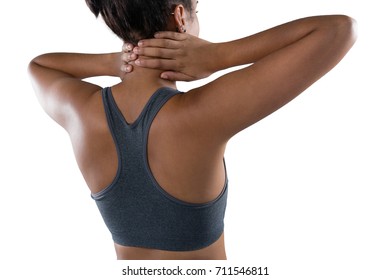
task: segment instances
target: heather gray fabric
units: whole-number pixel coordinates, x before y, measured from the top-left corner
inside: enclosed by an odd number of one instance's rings
[[[224,218],[227,200],[227,179],[223,190],[218,198],[211,202],[203,204],[194,204],[181,201],[166,193],[158,184],[152,174],[147,159],[147,142],[149,130],[155,116],[165,103],[173,96],[182,93],[170,88],[161,88],[154,93],[139,116],[134,123],[128,124],[116,104],[110,88],[104,88],[102,92],[104,106],[110,130],[116,145],[119,163],[117,175],[111,185],[100,192],[92,195],[111,234],[115,243],[125,246],[131,246],[173,251],[190,251],[200,249],[208,246],[215,242],[222,234],[224,227]]]

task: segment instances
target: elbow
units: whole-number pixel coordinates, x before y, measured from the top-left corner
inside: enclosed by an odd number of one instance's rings
[[[349,41],[353,44],[357,40],[358,34],[358,25],[357,21],[353,18],[348,16],[342,16],[343,18],[343,27],[345,30],[346,36],[348,40]]]
[[[345,44],[348,48],[352,47],[355,42],[356,42],[358,35],[358,26],[357,22],[354,18],[344,15],[338,15],[333,17],[335,17],[334,25],[335,25],[333,30],[337,39]]]
[[[36,56],[38,57],[33,58],[29,63],[27,67],[27,71],[31,79],[32,78],[33,78],[35,74],[35,71],[36,73],[39,66],[38,62],[36,61],[38,61],[40,56]]]
[[[324,47],[323,51],[331,57],[335,58],[339,61],[353,46],[357,39],[357,24],[356,20],[348,16],[344,15],[333,15],[324,17],[321,25],[318,30],[322,35],[321,41]]]
[[[33,72],[36,67],[36,66],[40,65],[36,62],[39,60],[40,56],[38,56],[34,58],[29,62],[27,69],[30,74],[32,73],[30,72]]]
[[[36,64],[34,60],[35,59],[31,60],[27,67],[27,72],[29,77],[32,82],[34,81],[34,76],[37,64],[36,66]]]
[[[36,92],[38,85],[37,86],[37,81],[39,70],[39,66],[35,61],[35,59],[31,60],[27,67],[27,72],[33,87],[35,91]]]
[[[38,62],[37,64],[37,58],[33,58],[29,63],[27,67],[27,73],[31,83],[33,89],[35,94],[38,98],[39,102],[40,101],[42,100],[41,96],[44,88],[43,83],[45,80],[45,74],[42,67]]]
[[[27,67],[27,70],[31,78],[33,78],[39,71],[44,65],[43,63],[45,58],[45,54],[37,56],[31,60]]]
[[[354,42],[357,40],[358,34],[358,24],[356,20],[354,18],[348,17],[349,20],[350,32],[351,37]]]

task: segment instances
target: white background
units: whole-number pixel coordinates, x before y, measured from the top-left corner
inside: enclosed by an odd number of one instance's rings
[[[390,50],[388,10],[384,6],[386,1],[363,1],[341,0],[315,1],[201,0],[198,7],[202,38],[216,42],[239,38],[296,18],[313,15],[342,13],[356,18],[359,23],[359,38],[355,46],[337,67],[290,104],[235,137],[228,147],[226,157],[230,183],[228,206],[226,217],[226,248],[230,264],[268,266],[271,271],[270,279],[390,279],[390,195],[389,76]],[[100,20],[96,20],[83,1],[36,0],[32,1],[8,1],[2,4],[0,22],[1,33],[0,72],[1,85],[0,116],[1,131],[0,160],[0,279],[104,279],[116,279],[120,274],[111,239],[77,167],[66,133],[44,113],[37,102],[26,71],[27,64],[34,57],[42,53],[58,51],[77,52],[111,52],[120,50],[121,43]],[[207,81],[190,84],[179,84],[180,89],[185,90]],[[117,80],[103,78],[98,81],[103,85],[110,85]],[[195,262],[194,266],[201,266],[201,262]]]

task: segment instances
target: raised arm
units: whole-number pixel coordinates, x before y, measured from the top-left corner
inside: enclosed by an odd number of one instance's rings
[[[305,18],[293,21],[256,34],[242,39],[224,43],[214,44],[200,40],[185,34],[160,33],[159,38],[143,42],[143,45],[135,49],[141,56],[137,63],[142,66],[173,70],[163,73],[170,78],[192,77],[195,79],[216,71],[239,65],[253,63],[249,67],[227,74],[216,80],[202,87],[192,90],[188,95],[188,103],[190,108],[186,108],[186,112],[191,112],[191,122],[206,128],[212,140],[222,142],[226,141],[235,134],[275,111],[294,98],[330,70],[339,62],[352,46],[356,40],[355,21],[347,16],[337,15]],[[142,55],[147,55],[149,59],[143,59]],[[163,57],[169,59],[159,59],[155,57]]]
[[[99,54],[58,53],[51,53],[39,56],[33,59],[30,63],[28,68],[34,89],[39,101],[43,108],[49,115],[52,118],[67,130],[69,130],[73,120],[82,110],[83,106],[91,95],[101,88],[98,86],[84,81],[81,79],[97,76],[122,76],[120,69],[121,61],[121,53]]]

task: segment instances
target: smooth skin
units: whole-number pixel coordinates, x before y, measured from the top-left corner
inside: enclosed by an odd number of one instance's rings
[[[194,203],[208,202],[216,198],[222,190],[225,180],[223,161],[226,144],[232,136],[275,111],[290,101],[334,67],[351,48],[356,38],[354,19],[340,15],[305,18],[281,25],[246,38],[224,43],[211,43],[197,38],[199,30],[196,14],[190,15],[181,4],[174,9],[170,30],[179,30],[183,33],[165,32],[156,34],[156,39],[144,40],[135,48],[126,44],[123,53],[99,54],[54,53],[41,55],[31,61],[29,71],[39,101],[46,112],[68,132],[79,167],[92,194],[99,192],[111,183],[117,173],[118,159],[114,143],[108,127],[101,96],[101,87],[85,82],[83,78],[107,75],[121,77],[123,81],[112,87],[113,95],[126,120],[130,123],[136,119],[153,93],[160,87],[176,88],[175,80],[194,80],[205,77],[217,71],[238,65],[251,64],[251,66],[225,75],[210,83],[171,98],[157,115],[150,129],[148,143],[148,160],[153,174],[161,186],[170,194],[181,200]],[[197,251],[175,252],[115,245],[118,259],[226,259],[224,235],[209,247]],[[124,60],[131,63],[123,65]],[[132,73],[124,74],[123,70]]]

